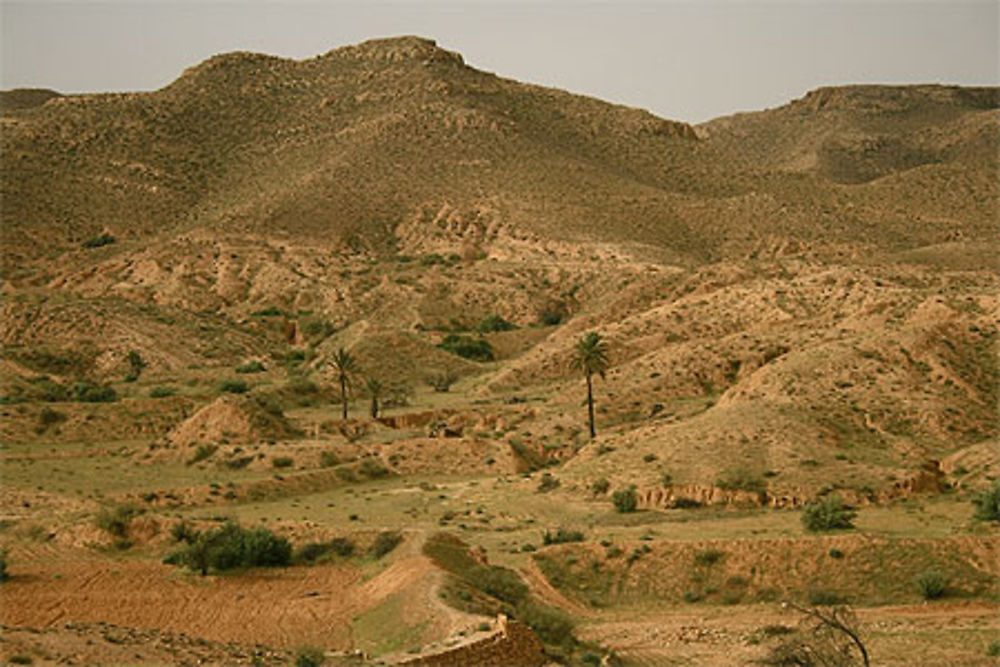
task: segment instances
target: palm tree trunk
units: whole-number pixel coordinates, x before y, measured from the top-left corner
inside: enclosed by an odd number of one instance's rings
[[[348,417],[348,409],[346,389],[346,377],[343,375],[340,376],[340,381],[342,400],[342,418],[346,421]]]
[[[589,426],[590,439],[593,439],[596,435],[595,426],[594,406],[592,388],[592,377],[590,372],[586,373]]]
[[[371,405],[371,415],[373,419],[377,419],[379,410],[378,397],[373,394]]]

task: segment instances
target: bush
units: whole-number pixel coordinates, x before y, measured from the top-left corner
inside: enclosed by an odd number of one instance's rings
[[[395,549],[403,540],[403,536],[397,532],[380,532],[377,536],[371,548],[372,555],[376,558],[381,558]]]
[[[117,392],[110,386],[106,385],[100,385],[87,381],[78,381],[73,384],[72,391],[74,400],[81,402],[113,402],[118,400]]]
[[[322,467],[332,467],[338,465],[340,462],[334,451],[326,450],[320,453],[320,463]]]
[[[294,667],[319,667],[324,664],[326,659],[324,651],[319,648],[311,646],[304,646],[297,648],[295,656]]]
[[[115,237],[108,233],[103,233],[87,240],[82,244],[85,249],[92,249],[101,247],[115,243],[116,241]]]
[[[544,493],[554,490],[560,486],[560,480],[549,473],[544,473],[537,488],[537,492]]]
[[[579,531],[572,531],[560,527],[554,535],[547,529],[543,535],[543,544],[548,545],[575,542],[582,542],[584,539],[584,534]]]
[[[390,470],[381,463],[375,459],[367,458],[362,461],[359,467],[359,472],[360,472],[367,477],[374,479],[385,477],[390,474]]]
[[[509,331],[516,329],[516,326],[499,315],[494,314],[485,318],[476,326],[476,330],[481,333]]]
[[[592,483],[590,489],[593,495],[597,496],[606,494],[610,488],[610,482],[605,478],[600,478]]]
[[[7,552],[4,550],[0,550],[0,582],[6,581],[9,577],[7,570]]]
[[[283,456],[279,457],[273,457],[271,461],[273,468],[286,468],[290,467],[294,465],[294,460],[292,457]]]
[[[297,562],[312,563],[322,558],[328,554],[331,554],[345,558],[353,555],[355,548],[354,542],[346,538],[334,538],[327,542],[317,542],[307,543],[300,547],[296,553],[294,559]]]
[[[710,566],[716,564],[725,556],[725,552],[717,549],[708,549],[696,552],[694,556],[694,561],[697,565]]]
[[[242,374],[260,373],[266,371],[265,366],[260,361],[254,360],[240,365],[235,368],[235,372]]]
[[[807,531],[818,532],[840,529],[849,529],[854,527],[853,521],[857,513],[842,501],[839,496],[834,495],[806,505],[803,511],[802,522]]]
[[[917,588],[925,600],[929,600],[938,599],[944,596],[947,586],[947,580],[945,576],[936,571],[925,571],[917,576],[914,582]]]
[[[482,362],[487,362],[495,360],[495,355],[492,347],[487,340],[479,339],[474,339],[468,336],[463,336],[455,334],[450,334],[443,339],[442,343],[437,347],[466,359]]]
[[[249,388],[246,382],[241,380],[226,380],[221,382],[218,389],[222,392],[238,394],[242,394],[247,392]]]
[[[986,651],[986,655],[992,657],[1000,657],[1000,640],[993,640],[988,646]]]
[[[477,566],[468,578],[482,591],[500,600],[516,605],[527,597],[528,589],[516,572],[507,568],[499,566]]]
[[[120,504],[110,508],[102,508],[95,517],[95,523],[97,527],[107,532],[114,537],[122,539],[127,537],[131,522],[135,517],[144,513],[143,509],[134,505],[128,504]]]
[[[845,603],[844,597],[832,591],[819,589],[809,591],[808,596],[809,604],[813,606],[829,606],[840,605]]]
[[[694,499],[683,497],[676,497],[670,506],[675,509],[695,509],[703,507],[703,503]]]
[[[449,391],[451,386],[457,381],[458,377],[454,372],[448,371],[443,371],[428,376],[424,381],[437,392],[441,393],[445,393]]]
[[[574,641],[573,633],[574,627],[573,619],[555,608],[531,602],[527,602],[518,609],[520,620],[533,630],[545,644],[564,646],[571,645]]]
[[[197,447],[195,452],[191,459],[186,464],[191,465],[209,458],[217,451],[218,447],[216,445],[204,444]]]
[[[223,571],[241,567],[266,566],[272,567],[288,565],[291,559],[291,545],[286,539],[276,536],[269,530],[263,527],[247,530],[231,522],[218,529],[197,534],[187,547],[168,556],[166,562],[185,566],[204,575],[211,569]]]
[[[564,301],[553,301],[548,303],[539,311],[538,320],[541,325],[548,326],[553,326],[558,325],[568,318],[568,308]]]
[[[66,421],[67,418],[65,414],[46,406],[39,412],[38,419],[38,430],[43,431],[53,425]]]
[[[634,486],[629,486],[628,488],[616,491],[612,494],[612,500],[616,510],[620,513],[630,513],[636,510],[638,502],[638,498]]]
[[[181,542],[189,544],[193,542],[198,537],[198,532],[191,527],[186,521],[181,521],[171,527],[171,536],[174,542],[181,543]]]
[[[974,515],[975,519],[983,521],[1000,521],[1000,480],[996,480],[989,489],[978,494],[972,501],[976,508]]]
[[[176,388],[164,386],[155,386],[149,392],[149,396],[152,398],[163,398],[176,395],[177,391]]]

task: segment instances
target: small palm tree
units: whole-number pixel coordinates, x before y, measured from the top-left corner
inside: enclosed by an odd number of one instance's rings
[[[595,425],[592,377],[595,373],[600,375],[602,380],[609,365],[607,345],[599,334],[595,332],[588,332],[582,336],[575,346],[574,355],[570,362],[573,369],[583,371],[586,378],[590,438],[594,438],[596,434]]]
[[[376,379],[369,377],[366,381],[366,388],[371,398],[371,415],[372,419],[377,419],[380,407],[379,402],[384,388],[382,383]]]
[[[352,381],[353,377],[358,373],[359,369],[356,359],[341,347],[333,356],[330,363],[337,374],[341,390],[342,408],[342,416],[345,421],[348,416],[348,406],[347,391]]]

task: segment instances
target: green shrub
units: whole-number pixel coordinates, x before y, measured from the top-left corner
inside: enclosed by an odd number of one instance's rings
[[[24,665],[33,665],[33,658],[30,656],[22,654],[16,654],[11,656],[9,660],[11,664]]]
[[[6,581],[9,577],[7,570],[7,552],[4,550],[0,550],[0,582]]]
[[[516,325],[513,324],[497,314],[493,314],[485,318],[476,326],[476,330],[481,333],[509,331],[516,329]]]
[[[806,505],[802,515],[802,522],[807,531],[818,532],[853,528],[853,521],[857,513],[842,501],[839,496],[833,495]]]
[[[150,389],[149,394],[150,398],[163,398],[176,395],[177,391],[176,388],[164,386],[157,386]]]
[[[390,474],[390,470],[377,460],[370,458],[366,458],[361,463],[359,467],[359,472],[367,477],[374,479],[385,477]]]
[[[294,465],[294,460],[292,457],[282,456],[277,457],[273,457],[271,461],[273,468],[286,468],[290,467]]]
[[[671,508],[678,509],[695,509],[703,507],[703,503],[694,499],[683,497],[676,497],[671,504]]]
[[[395,549],[403,540],[403,536],[397,532],[391,531],[389,532],[382,532],[378,534],[371,548],[372,555],[376,558],[381,558]]]
[[[332,467],[338,465],[340,462],[334,451],[326,450],[320,453],[320,464],[324,467]]]
[[[569,646],[575,642],[573,634],[574,626],[573,620],[569,616],[555,608],[529,601],[520,606],[517,611],[520,620],[533,630],[543,642],[550,645]]]
[[[65,414],[46,406],[40,410],[38,417],[38,427],[41,432],[53,425],[66,421],[67,418]]]
[[[220,392],[239,394],[246,393],[249,389],[249,387],[245,381],[239,380],[225,380],[220,383],[219,388]]]
[[[303,328],[303,333],[308,337],[312,339],[321,339],[326,338],[336,332],[336,327],[330,322],[324,319],[316,319],[306,322]]]
[[[988,489],[978,494],[973,498],[973,502],[976,508],[974,515],[975,519],[983,521],[1000,521],[1000,479],[993,482],[992,486]]]
[[[216,452],[218,448],[216,445],[208,444],[202,444],[197,447],[195,452],[191,459],[186,464],[191,465],[209,458]]]
[[[319,667],[325,663],[326,659],[324,651],[319,648],[311,646],[304,646],[296,649],[294,666],[297,667]]]
[[[240,365],[235,368],[235,372],[242,374],[260,373],[266,371],[265,366],[260,361],[254,360]]]
[[[330,550],[337,555],[343,557],[349,557],[354,553],[355,547],[354,543],[350,539],[337,537],[329,541]]]
[[[548,545],[575,542],[582,542],[584,539],[584,534],[579,531],[574,531],[566,529],[560,527],[554,534],[547,529],[543,535],[543,544]]]
[[[437,346],[444,350],[457,355],[463,358],[481,362],[487,362],[495,360],[495,355],[492,347],[488,341],[455,334],[450,334],[444,338],[443,342]]]
[[[120,504],[113,507],[102,508],[95,517],[95,522],[98,528],[104,530],[114,537],[119,538],[127,537],[130,524],[135,517],[144,513],[142,508],[129,504]]]
[[[986,655],[992,657],[1000,657],[1000,640],[993,640],[988,646],[986,651]]]
[[[223,571],[241,567],[266,566],[271,567],[288,565],[290,561],[292,551],[290,543],[284,538],[278,537],[264,527],[245,529],[235,523],[231,522],[215,530],[198,533],[194,540],[183,549],[168,556],[166,562],[187,567],[204,575],[210,570]]]
[[[192,528],[190,524],[182,520],[171,527],[171,536],[174,542],[179,543],[181,542],[190,544],[197,538],[198,532]]]
[[[480,565],[474,569],[469,578],[482,591],[498,599],[511,604],[517,604],[527,597],[528,589],[516,572],[501,566],[484,566]]]
[[[925,600],[939,599],[945,595],[948,581],[945,576],[936,571],[926,571],[921,573],[915,578],[914,582],[917,588]]]
[[[542,307],[539,312],[538,319],[539,323],[544,326],[552,326],[559,325],[568,318],[569,314],[567,305],[562,301],[550,301]]]
[[[612,500],[616,510],[620,513],[630,513],[636,511],[638,500],[634,485],[627,488],[623,489],[614,492],[612,496]]]
[[[115,237],[108,233],[103,233],[97,236],[92,237],[83,242],[82,246],[87,249],[92,249],[101,247],[115,243],[116,241]]]
[[[560,486],[560,480],[547,472],[543,474],[537,489],[537,492],[542,493],[552,491]]]
[[[606,494],[610,488],[610,482],[605,478],[601,478],[592,482],[590,489],[593,495],[597,496]]]
[[[87,402],[91,403],[100,402],[113,402],[118,400],[117,392],[110,386],[106,385],[99,385],[92,382],[83,380],[75,382],[72,387],[72,392],[74,400],[81,402]]]
[[[434,389],[435,392],[444,393],[448,392],[450,388],[458,379],[458,375],[451,371],[442,371],[430,375],[425,378],[425,382]]]
[[[725,556],[725,552],[717,549],[708,549],[695,552],[694,559],[695,564],[705,566],[710,566],[716,564]]]
[[[831,606],[843,604],[846,602],[844,597],[832,591],[820,589],[809,590],[808,597],[809,604],[813,606]]]

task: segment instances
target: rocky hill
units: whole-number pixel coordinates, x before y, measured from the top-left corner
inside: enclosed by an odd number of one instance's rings
[[[534,401],[516,446],[568,461],[566,474],[584,484],[599,476],[640,483],[651,504],[672,502],[658,491],[665,471],[700,497],[711,497],[724,475],[739,472],[796,501],[829,484],[851,485],[861,497],[906,492],[932,466],[997,438],[995,225],[998,122],[997,90],[939,86],[821,88],[780,108],[715,120],[697,127],[557,90],[527,85],[473,69],[429,40],[409,37],[365,42],[300,62],[244,52],[213,57],[151,94],[62,95],[43,91],[9,91],[2,99],[3,332],[7,400],[44,400],[80,379],[121,382],[132,350],[149,363],[140,385],[119,384],[126,397],[153,382],[187,386],[196,401],[215,400],[219,380],[255,359],[263,375],[248,375],[251,393],[332,383],[325,361],[340,346],[354,352],[368,376],[378,376],[406,395],[435,374],[460,383],[449,408]],[[599,443],[580,437],[580,382],[566,367],[573,346],[586,330],[601,330],[611,342],[613,370],[599,388]],[[463,358],[448,350],[448,334],[489,342],[493,360]],[[513,326],[476,331],[492,315]]]

